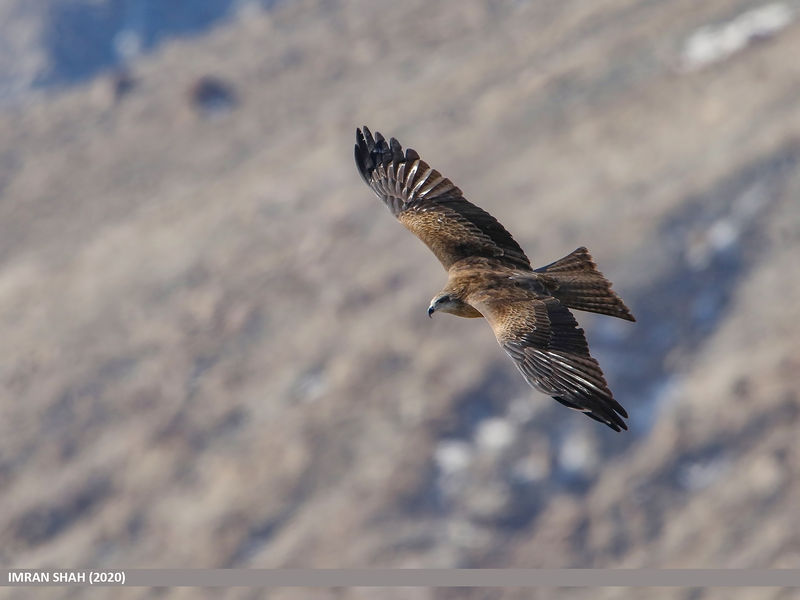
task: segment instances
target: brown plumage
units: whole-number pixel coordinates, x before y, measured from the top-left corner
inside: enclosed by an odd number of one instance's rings
[[[504,227],[490,215],[464,198],[460,189],[423,161],[414,150],[402,148],[394,137],[387,142],[379,132],[374,135],[365,127],[356,131],[355,161],[361,176],[404,226],[414,233],[432,250],[449,274],[447,285],[432,301],[428,310],[429,315],[438,310],[464,317],[486,317],[500,345],[513,360],[529,384],[568,407],[582,412],[617,431],[628,428],[622,418],[628,416],[624,408],[614,399],[597,362],[590,354],[583,330],[578,327],[570,308],[635,320],[621,299],[611,289],[611,285],[597,269],[585,247],[581,247],[565,257],[544,267],[533,269],[524,252]]]

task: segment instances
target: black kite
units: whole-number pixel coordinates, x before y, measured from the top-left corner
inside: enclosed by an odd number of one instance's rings
[[[463,317],[486,317],[500,345],[513,360],[529,384],[570,408],[577,410],[617,431],[628,428],[622,418],[628,416],[625,410],[613,397],[596,360],[591,357],[585,335],[568,308],[589,311],[634,321],[634,317],[597,268],[586,248],[582,247],[552,264],[534,270],[522,249],[496,219],[464,198],[460,189],[423,161],[413,149],[403,149],[396,139],[386,140],[379,132],[374,135],[365,127],[356,132],[355,159],[360,175],[403,225],[423,241],[443,264],[449,275],[446,286],[430,303],[428,314],[440,311]]]

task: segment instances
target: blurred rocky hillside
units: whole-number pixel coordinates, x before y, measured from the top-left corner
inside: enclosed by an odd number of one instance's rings
[[[126,38],[103,19],[61,34],[112,39],[113,60],[55,80],[60,52],[45,43],[53,8],[45,2],[2,4],[3,42],[21,58],[0,61],[0,315],[0,561],[13,567],[660,567],[800,568],[800,80],[800,0],[768,4],[742,0],[397,2],[289,0],[279,3],[235,3],[192,28],[152,26],[162,36]],[[578,314],[615,395],[631,414],[629,433],[618,434],[528,388],[483,323],[424,312],[446,276],[430,252],[394,220],[359,179],[351,158],[355,127],[366,124],[412,147],[509,228],[536,265],[546,264],[585,244],[639,320],[636,324]],[[227,590],[130,590],[122,597],[339,598],[550,598],[546,590]],[[791,598],[781,590],[564,590],[567,598]],[[153,2],[64,2],[58,10],[91,4],[100,16]],[[48,589],[45,597],[82,597],[65,589]],[[119,590],[100,589],[96,597],[120,598]],[[147,23],[179,18],[155,15]]]

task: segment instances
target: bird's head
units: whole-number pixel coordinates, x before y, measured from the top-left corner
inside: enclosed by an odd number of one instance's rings
[[[437,311],[448,312],[454,311],[457,307],[459,303],[447,293],[443,293],[433,298],[428,308],[428,316],[432,317],[433,313]]]

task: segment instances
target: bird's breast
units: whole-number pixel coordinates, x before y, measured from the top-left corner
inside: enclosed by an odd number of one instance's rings
[[[458,312],[452,313],[458,316],[466,318],[482,318],[483,316],[480,312],[470,305],[465,303],[457,308]]]

